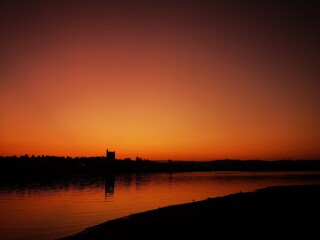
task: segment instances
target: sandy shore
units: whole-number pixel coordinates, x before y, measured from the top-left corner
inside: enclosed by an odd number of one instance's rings
[[[63,240],[79,240],[90,239],[94,240],[105,239],[229,239],[234,238],[249,239],[278,239],[282,238],[287,239],[291,238],[310,239],[319,237],[320,197],[320,185],[307,185],[305,186],[292,186],[270,187],[251,192],[234,194],[223,197],[209,199],[202,201],[166,207],[154,210],[136,214],[126,217],[114,220],[89,228],[82,232],[75,235],[63,238]]]

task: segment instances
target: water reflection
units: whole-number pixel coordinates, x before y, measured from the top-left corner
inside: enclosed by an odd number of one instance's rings
[[[134,213],[170,205],[177,204],[219,196],[241,191],[244,192],[272,185],[283,185],[320,183],[320,172],[192,172],[190,173],[171,173],[110,175],[103,177],[71,177],[60,179],[26,179],[22,181],[0,182],[0,239],[27,239],[40,240],[53,239],[77,232],[87,227],[112,219],[125,216]]]
[[[113,174],[108,175],[105,179],[105,201],[108,201],[109,199],[113,199],[115,186],[115,175]]]
[[[110,174],[104,177],[95,177],[89,176],[58,178],[26,179],[18,181],[0,181],[0,194],[11,193],[15,193],[21,195],[28,195],[33,194],[66,191],[73,189],[79,191],[87,189],[104,189],[105,198],[113,198],[115,194],[115,188],[128,189],[134,186],[136,190],[142,190],[149,185],[164,185],[168,186],[172,184],[190,183],[203,182],[214,184],[214,183],[225,184],[229,182],[234,185],[238,183],[263,182],[267,182],[271,184],[282,184],[299,183],[303,184],[315,181],[318,182],[320,177],[320,171],[294,172],[244,172],[230,171],[212,172],[162,173],[146,173],[124,174],[114,175],[116,174]]]

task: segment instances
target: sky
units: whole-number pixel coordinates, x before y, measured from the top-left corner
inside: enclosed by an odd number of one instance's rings
[[[15,155],[104,156],[106,148],[116,151],[116,158],[139,157],[155,160],[263,159],[267,160],[286,159],[320,159],[320,48],[320,9],[316,1],[174,1],[125,1],[69,0],[37,1],[3,0],[0,9],[0,155],[8,156]]]

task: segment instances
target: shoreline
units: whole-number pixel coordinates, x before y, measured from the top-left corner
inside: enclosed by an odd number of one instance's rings
[[[236,193],[222,197],[210,198],[200,201],[164,207],[157,209],[130,215],[122,218],[111,220],[95,226],[90,227],[79,233],[59,239],[59,240],[114,239],[204,239],[228,239],[232,237],[259,238],[286,237],[299,237],[303,238],[316,236],[317,232],[317,219],[320,214],[320,185],[293,185],[291,186],[273,186],[260,189],[250,192]]]

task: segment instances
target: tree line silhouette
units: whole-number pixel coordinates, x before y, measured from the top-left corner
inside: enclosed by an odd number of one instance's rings
[[[203,161],[174,161],[170,160],[164,161],[152,161],[138,157],[134,160],[127,158],[121,160],[107,161],[107,157],[77,157],[43,156],[33,156],[23,155],[19,157],[15,156],[0,156],[0,176],[3,178],[17,178],[27,176],[48,176],[81,175],[103,175],[113,173],[140,172],[167,172],[200,171],[289,171],[312,170],[320,170],[320,160],[282,160],[274,161],[252,160],[233,160],[227,159],[223,160]]]

